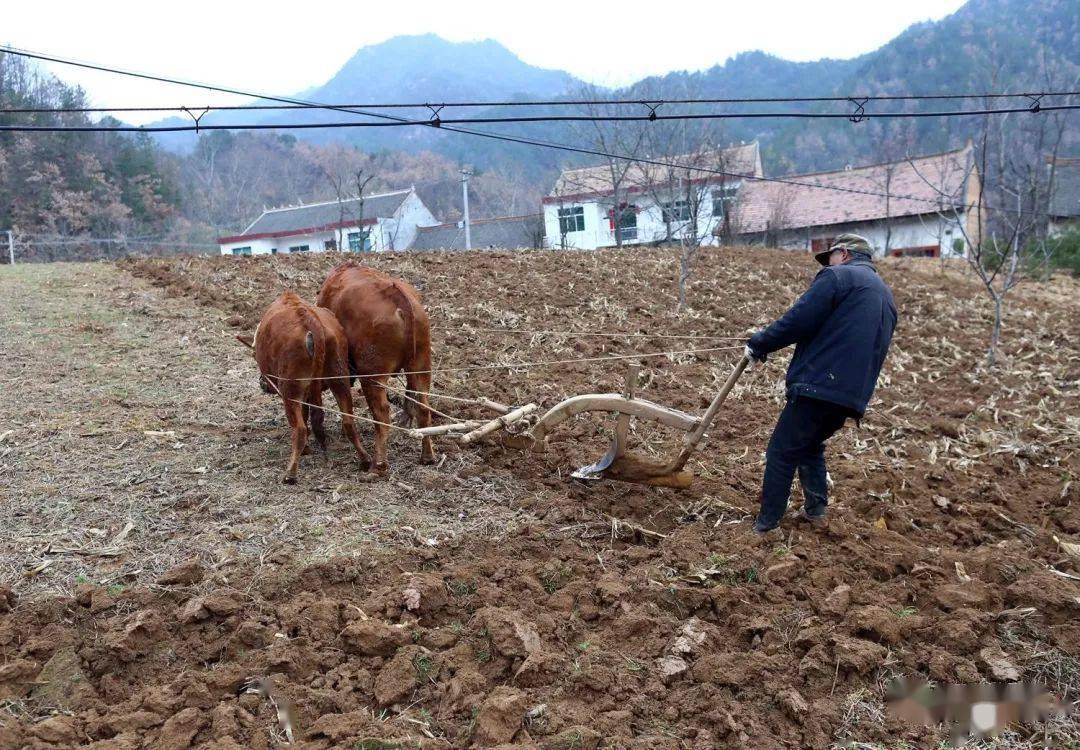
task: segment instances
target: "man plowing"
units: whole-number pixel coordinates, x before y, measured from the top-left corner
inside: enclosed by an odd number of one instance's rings
[[[811,522],[824,522],[827,503],[827,485],[823,443],[839,430],[848,418],[861,419],[872,395],[897,322],[897,313],[891,290],[879,276],[871,260],[870,242],[858,235],[844,234],[814,257],[824,266],[809,288],[783,316],[748,340],[745,354],[753,361],[763,362],[768,354],[793,344],[796,348],[786,376],[786,401],[767,448],[760,511],[752,526],[761,535],[779,526],[787,506],[794,476],[797,470],[805,501],[800,516]]]

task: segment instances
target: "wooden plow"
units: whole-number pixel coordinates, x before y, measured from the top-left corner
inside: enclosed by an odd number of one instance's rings
[[[440,436],[456,438],[460,444],[467,446],[488,435],[501,429],[505,429],[536,411],[538,407],[534,402],[515,408],[484,398],[479,398],[472,402],[500,414],[491,420],[467,420],[423,428],[409,429],[409,433],[418,438]]]
[[[574,472],[572,476],[579,479],[607,478],[656,486],[685,487],[692,483],[693,474],[685,469],[685,464],[704,436],[729,393],[750,361],[744,356],[739,361],[723,386],[704,413],[698,417],[635,397],[639,368],[633,364],[628,370],[624,394],[587,394],[568,398],[545,413],[528,434],[515,441],[511,437],[511,444],[542,453],[546,448],[546,438],[554,428],[571,417],[586,412],[607,412],[617,414],[614,437],[608,451],[597,461]],[[667,462],[659,462],[627,452],[627,435],[631,417],[651,420],[686,432],[681,450]]]
[[[704,413],[699,417],[636,397],[640,367],[635,364],[628,369],[624,393],[586,394],[570,397],[550,409],[527,431],[505,436],[503,443],[509,447],[544,452],[548,435],[559,425],[574,416],[588,412],[605,412],[617,415],[614,436],[608,451],[596,462],[572,472],[574,478],[585,480],[604,478],[669,487],[688,487],[694,476],[684,466],[703,438],[734,385],[750,362],[744,355]],[[484,398],[470,401],[500,414],[491,420],[469,420],[407,431],[417,437],[455,437],[461,445],[468,446],[486,436],[520,422],[538,410],[534,402],[515,408]],[[649,420],[686,432],[680,451],[668,461],[658,462],[627,451],[627,438],[631,417]]]

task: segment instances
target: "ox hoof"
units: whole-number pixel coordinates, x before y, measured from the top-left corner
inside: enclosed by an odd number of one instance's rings
[[[437,459],[436,455],[433,453],[429,455],[421,454],[419,462],[422,465],[432,465],[436,463]]]
[[[296,484],[297,480],[296,476],[286,474],[282,479],[282,483],[291,485]]]
[[[309,444],[305,444],[305,445],[302,451],[301,450],[301,455],[310,455],[312,452],[311,445]]]
[[[376,462],[372,470],[374,474],[375,473],[379,475],[384,475],[388,473],[389,469],[389,464],[385,460],[380,462]]]

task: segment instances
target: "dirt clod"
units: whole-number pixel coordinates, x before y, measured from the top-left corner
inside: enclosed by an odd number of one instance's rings
[[[168,570],[160,576],[156,581],[158,585],[166,586],[181,585],[191,585],[196,584],[202,581],[205,575],[205,570],[201,564],[196,560],[189,560]]]
[[[510,742],[521,728],[528,701],[525,693],[516,689],[505,687],[497,687],[482,703],[477,714],[473,734],[473,743],[479,747],[489,747]]]
[[[394,653],[398,648],[407,644],[410,637],[408,632],[405,628],[392,626],[376,619],[368,619],[351,622],[342,632],[341,637],[347,651],[366,656],[388,656]]]

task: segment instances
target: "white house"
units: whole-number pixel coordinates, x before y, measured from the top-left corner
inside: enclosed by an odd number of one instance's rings
[[[621,244],[630,245],[676,240],[683,236],[693,236],[710,245],[717,242],[714,230],[724,225],[724,217],[738,193],[744,177],[763,175],[759,148],[756,142],[722,149],[707,149],[697,153],[657,160],[701,169],[674,168],[638,162],[629,163],[616,191],[611,170],[607,165],[563,171],[550,194],[542,199],[546,246],[556,248],[593,249]]]
[[[258,255],[299,252],[317,252],[339,249],[352,252],[399,250],[407,248],[413,241],[419,227],[437,224],[437,220],[417,195],[413,188],[364,196],[362,201],[358,198],[279,208],[267,210],[240,234],[218,238],[222,255]]]
[[[980,179],[969,144],[955,151],[830,172],[786,176],[775,181],[747,181],[740,192],[736,209],[732,214],[733,236],[744,243],[813,251],[827,247],[836,236],[850,231],[867,237],[877,254],[931,256],[966,254],[966,239],[977,243],[980,224],[974,206],[978,199]]]

